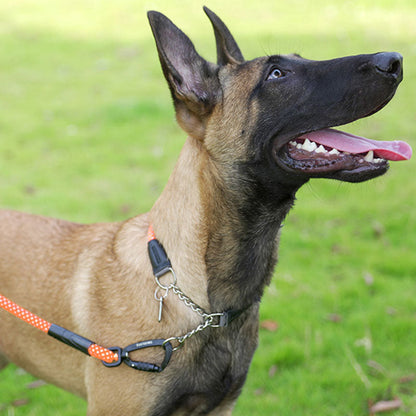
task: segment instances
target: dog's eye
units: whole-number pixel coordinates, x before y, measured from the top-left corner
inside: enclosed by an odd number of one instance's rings
[[[281,70],[277,68],[273,68],[269,74],[267,80],[272,80],[276,79],[281,78],[285,75],[284,74]]]

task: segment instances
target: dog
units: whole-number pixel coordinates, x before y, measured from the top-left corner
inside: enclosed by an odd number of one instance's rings
[[[402,79],[402,56],[396,52],[346,57],[325,61],[307,60],[298,55],[272,55],[246,61],[229,30],[216,14],[204,7],[213,26],[217,49],[217,63],[208,62],[197,53],[190,39],[165,16],[152,10],[148,14],[163,72],[171,92],[178,124],[189,135],[165,189],[149,212],[119,223],[84,225],[6,210],[0,213],[0,293],[40,316],[108,347],[128,345],[141,340],[164,340],[160,348],[141,348],[153,345],[151,341],[119,352],[130,365],[139,353],[141,362],[165,363],[146,372],[123,365],[111,368],[43,334],[4,311],[0,311],[0,367],[12,361],[34,375],[87,399],[89,416],[118,415],[230,415],[243,386],[258,340],[259,304],[265,287],[269,284],[276,263],[281,224],[294,203],[296,191],[312,178],[328,178],[351,182],[365,181],[383,174],[388,170],[388,160],[410,159],[411,148],[403,142],[376,142],[331,128],[374,114],[390,101]],[[150,256],[148,232],[151,225],[160,257]],[[159,261],[165,262],[165,274],[154,277],[154,265]]]

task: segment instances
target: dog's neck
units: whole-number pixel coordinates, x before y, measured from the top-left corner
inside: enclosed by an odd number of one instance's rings
[[[182,290],[196,302],[211,311],[219,311],[229,309],[240,309],[260,300],[264,287],[269,283],[277,258],[277,251],[279,232],[282,222],[293,203],[294,192],[278,191],[273,194],[273,202],[257,188],[256,180],[247,177],[248,173],[243,168],[232,165],[224,167],[212,160],[199,140],[188,138],[175,168],[165,189],[151,211],[150,217],[155,229],[157,237],[163,244],[178,275],[178,283]]]

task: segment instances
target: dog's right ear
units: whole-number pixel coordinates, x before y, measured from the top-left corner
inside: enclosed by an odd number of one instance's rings
[[[148,16],[156,44],[164,76],[168,82],[174,102],[178,122],[185,131],[192,136],[200,139],[204,137],[206,120],[216,103],[219,89],[219,83],[217,75],[218,67],[214,64],[207,62],[198,54],[189,38],[165,16],[159,12],[149,11]]]
[[[234,38],[229,30],[222,20],[213,12],[205,6],[203,8],[206,14],[210,20],[213,27],[216,41],[217,51],[217,61],[218,65],[235,64],[244,63],[244,58]]]

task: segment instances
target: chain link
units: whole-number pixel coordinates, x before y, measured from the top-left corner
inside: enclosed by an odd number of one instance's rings
[[[201,316],[202,318],[207,319],[210,315],[206,312],[200,307],[191,300],[188,296],[183,293],[179,287],[175,285],[171,285],[171,287],[170,287],[172,290],[186,306],[190,308],[195,312]]]
[[[215,313],[209,314],[203,309],[191,300],[174,282],[167,287],[167,291],[171,290],[183,303],[193,311],[199,315],[204,319],[204,322],[198,325],[198,326],[187,333],[181,336],[177,336],[166,339],[164,343],[165,344],[168,342],[177,341],[178,345],[172,349],[176,351],[183,346],[185,341],[194,335],[204,330],[209,327],[218,327],[219,325],[214,323],[215,317],[220,317],[224,313]]]

